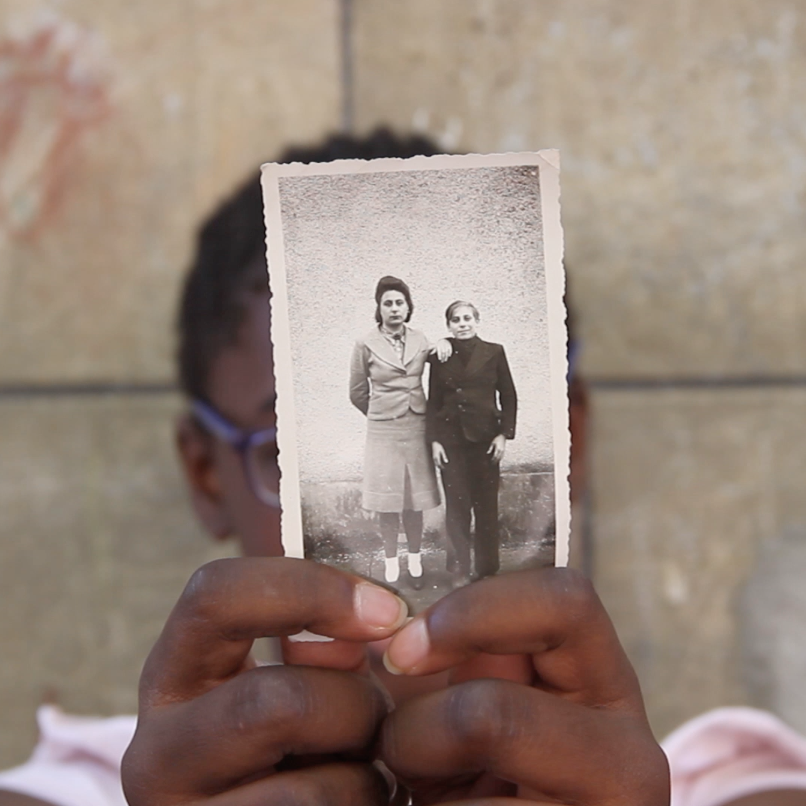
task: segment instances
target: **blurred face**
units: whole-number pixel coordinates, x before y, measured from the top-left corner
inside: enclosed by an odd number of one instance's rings
[[[404,324],[409,312],[409,307],[405,297],[401,292],[393,290],[385,292],[381,297],[379,305],[382,322],[382,325],[388,329],[394,330],[398,329]]]
[[[283,552],[280,537],[280,510],[262,502],[253,491],[247,478],[242,458],[232,446],[201,431],[186,420],[180,423],[179,447],[197,513],[209,531],[216,537],[237,536],[244,555],[251,556],[281,556]],[[209,401],[232,424],[249,431],[270,428],[275,425],[275,396],[272,353],[269,343],[269,316],[268,295],[264,293],[249,294],[246,314],[235,343],[221,351],[211,366],[209,381]],[[279,474],[275,461],[266,453],[266,465],[260,472]]]
[[[196,510],[209,532],[218,537],[234,535],[239,539],[243,554],[250,556],[281,556],[280,511],[259,501],[248,483],[241,458],[232,447],[200,431],[187,420],[180,423],[179,447]],[[235,344],[222,350],[211,366],[209,400],[217,410],[234,424],[246,430],[256,430],[275,426],[275,395],[272,353],[269,343],[269,311],[267,294],[257,294],[249,298],[246,315]],[[571,422],[572,440],[571,475],[572,497],[579,497],[585,486],[584,446],[587,417],[587,396],[581,382],[572,386],[578,392],[571,395]],[[472,309],[462,306],[455,311],[449,326],[451,333],[458,338],[468,338],[475,334],[477,324]],[[397,292],[386,292],[401,298],[406,312],[405,298]]]
[[[467,306],[459,306],[453,312],[448,322],[448,329],[453,337],[459,339],[468,339],[472,338],[476,335],[477,321],[473,309]]]

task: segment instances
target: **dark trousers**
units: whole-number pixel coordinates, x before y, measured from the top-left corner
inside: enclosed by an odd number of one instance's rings
[[[489,442],[476,443],[463,440],[443,445],[448,461],[441,471],[446,501],[446,529],[450,544],[448,558],[457,562],[460,571],[466,573],[470,572],[471,512],[475,520],[473,543],[475,558],[475,573],[480,576],[493,575],[499,568],[498,494],[500,473],[499,464],[488,455]]]

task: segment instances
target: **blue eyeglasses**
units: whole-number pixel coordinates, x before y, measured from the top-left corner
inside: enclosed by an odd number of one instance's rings
[[[196,399],[191,401],[192,412],[203,427],[214,436],[231,446],[240,456],[250,488],[259,500],[270,507],[279,508],[279,471],[277,459],[276,427],[252,431],[240,429],[230,422],[211,406],[203,401]]]

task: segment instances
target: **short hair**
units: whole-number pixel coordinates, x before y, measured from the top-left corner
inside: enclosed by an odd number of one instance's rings
[[[456,300],[448,306],[445,312],[445,316],[446,324],[449,324],[455,310],[460,307],[468,307],[473,311],[475,320],[478,322],[480,321],[480,315],[478,310],[474,304],[463,300]]]
[[[408,285],[402,280],[393,276],[388,275],[381,278],[378,282],[375,293],[376,308],[375,313],[375,320],[379,326],[382,322],[382,318],[380,308],[382,298],[385,293],[389,291],[398,291],[405,297],[408,307],[408,314],[404,321],[408,323],[412,316],[414,310],[414,306]]]
[[[256,172],[204,222],[197,235],[195,253],[184,282],[177,318],[178,342],[177,357],[180,388],[189,396],[204,399],[209,397],[208,381],[212,365],[222,349],[235,343],[245,315],[249,293],[269,293],[265,259],[265,234],[260,177]],[[421,155],[429,156],[440,153],[435,143],[424,136],[398,136],[386,128],[379,128],[363,138],[337,134],[312,147],[293,146],[286,149],[276,161],[312,163],[342,159],[405,158]]]

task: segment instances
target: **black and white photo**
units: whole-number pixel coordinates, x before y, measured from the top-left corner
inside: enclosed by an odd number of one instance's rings
[[[303,556],[345,568],[395,588],[417,612],[455,587],[489,575],[532,565],[566,564],[569,532],[566,346],[557,153],[551,152],[263,166],[276,380],[283,542],[287,556]]]

